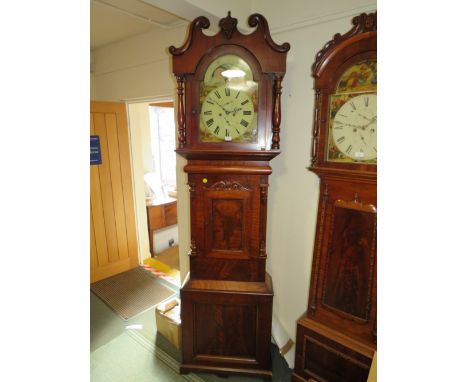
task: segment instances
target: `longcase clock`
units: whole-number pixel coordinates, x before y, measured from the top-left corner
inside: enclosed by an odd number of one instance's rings
[[[315,80],[315,102],[311,165],[309,169],[320,177],[320,191],[315,242],[307,312],[298,320],[297,331],[295,369],[293,375],[293,381],[346,382],[366,382],[376,345],[377,335],[376,328],[377,298],[376,294],[377,202],[376,184],[377,180],[377,12],[353,17],[354,27],[344,35],[336,34],[317,55],[311,71]]]
[[[188,38],[182,47],[169,49],[173,57],[173,71],[177,79],[178,99],[178,153],[188,159],[184,169],[187,173],[190,196],[190,226],[191,230],[190,279],[181,290],[182,342],[183,358],[180,372],[199,371],[221,374],[239,374],[271,378],[270,344],[273,290],[271,277],[265,272],[268,177],[272,172],[269,161],[280,153],[281,84],[286,68],[286,58],[290,44],[277,45],[271,38],[267,22],[260,14],[252,14],[248,20],[249,25],[257,28],[250,34],[241,34],[237,28],[237,20],[229,14],[220,21],[218,34],[211,36],[205,35],[203,29],[210,27],[207,17],[198,17],[190,25]]]

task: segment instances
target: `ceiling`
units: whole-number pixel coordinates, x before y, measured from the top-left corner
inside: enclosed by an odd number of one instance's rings
[[[91,50],[98,48],[103,46],[129,37],[135,35],[159,28],[164,29],[173,28],[181,25],[186,22],[177,16],[169,13],[147,3],[142,0],[91,0],[90,9],[90,38]]]

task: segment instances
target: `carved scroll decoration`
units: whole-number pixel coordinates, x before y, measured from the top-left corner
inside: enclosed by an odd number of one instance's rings
[[[198,16],[190,25],[189,34],[183,46],[179,48],[172,46],[169,47],[169,51],[172,55],[177,56],[181,55],[187,51],[190,47],[192,43],[194,35],[199,30],[205,29],[209,28],[210,24],[209,19],[204,16]]]
[[[256,13],[251,15],[248,19],[248,23],[250,27],[254,27],[258,25],[256,32],[263,34],[265,40],[271,48],[279,52],[288,52],[290,48],[290,43],[284,43],[281,45],[276,44],[271,37],[267,20],[260,14]]]
[[[319,66],[325,61],[325,56],[331,49],[342,41],[350,38],[361,33],[370,32],[377,32],[377,12],[368,14],[364,13],[360,15],[353,18],[352,22],[354,26],[351,30],[346,33],[342,35],[339,33],[335,34],[332,40],[326,43],[324,47],[318,52],[315,58],[315,61],[312,67],[312,72],[314,76],[317,74]]]
[[[237,181],[223,180],[215,183],[208,187],[206,188],[208,189],[218,191],[251,191],[251,189],[244,186],[238,182]]]

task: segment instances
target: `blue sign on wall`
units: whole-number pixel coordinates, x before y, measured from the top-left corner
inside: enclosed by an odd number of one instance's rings
[[[100,141],[99,136],[95,135],[91,135],[93,136],[90,136],[90,164],[93,165],[97,165],[102,164],[101,152]]]

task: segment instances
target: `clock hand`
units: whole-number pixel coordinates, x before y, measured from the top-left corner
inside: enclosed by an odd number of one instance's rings
[[[363,137],[361,133],[359,133],[359,135],[363,143],[367,146],[367,143],[365,142],[365,138]]]
[[[344,124],[344,126],[347,126],[355,128],[363,129],[363,126],[359,126],[350,124]]]
[[[238,111],[242,111],[242,108],[234,108],[233,112],[233,116],[235,116]]]
[[[232,110],[225,110],[228,115],[231,113],[233,113],[233,116],[235,116],[237,112],[242,110],[242,108],[235,108]]]
[[[223,116],[224,119],[226,123],[227,123],[230,127],[231,125],[230,121],[225,117],[227,116]]]
[[[225,113],[228,114],[228,111],[219,103],[215,100],[210,97],[209,99],[216,103],[220,108],[222,108]]]
[[[372,120],[367,117],[359,113],[358,114],[359,116],[367,120],[367,121],[371,121]]]
[[[368,121],[371,121],[364,126],[360,128],[362,128],[362,130],[366,130],[366,128],[377,121],[377,116],[374,116],[373,118]]]

